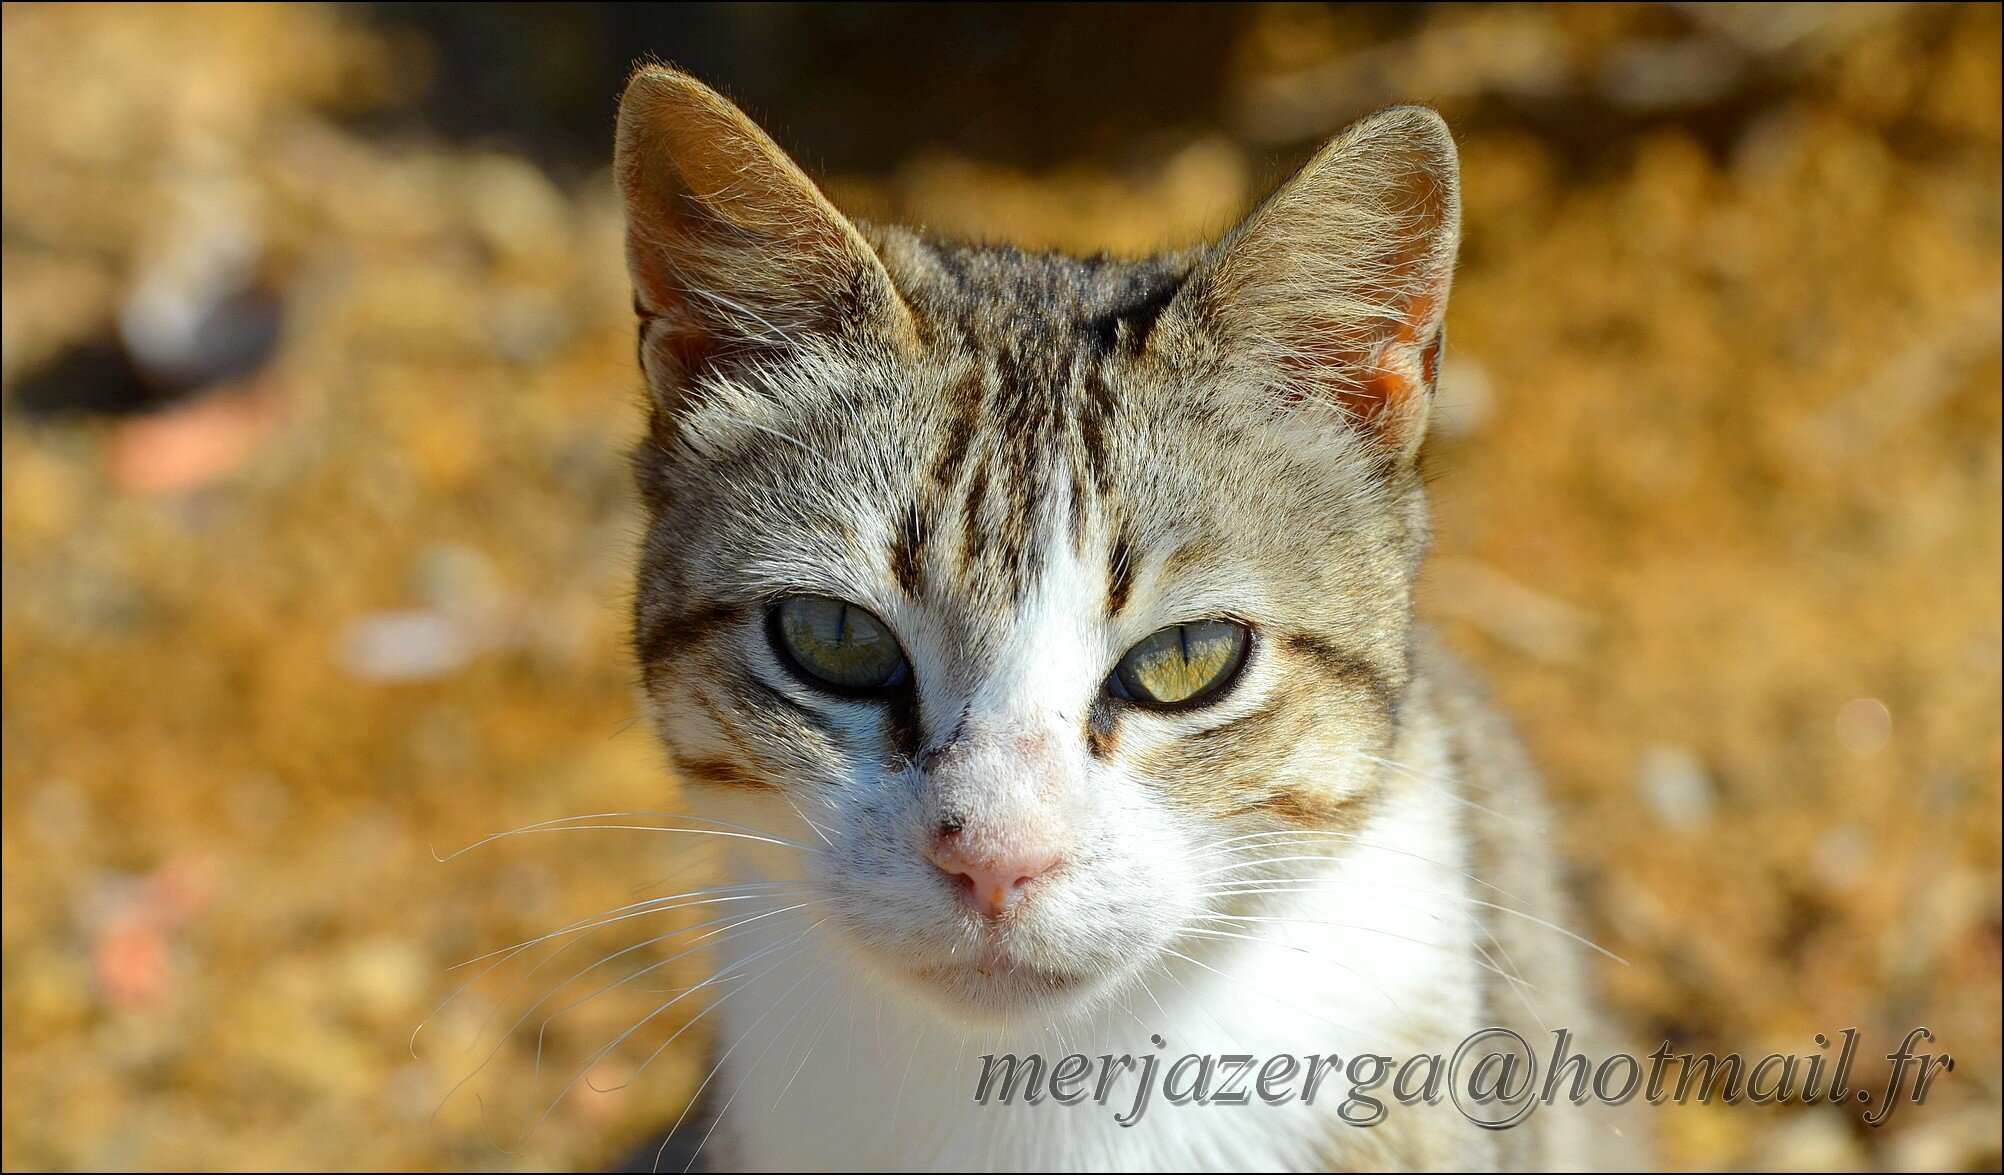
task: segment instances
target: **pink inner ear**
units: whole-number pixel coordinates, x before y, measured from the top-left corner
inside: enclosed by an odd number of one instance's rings
[[[1397,319],[1380,335],[1361,345],[1326,323],[1317,323],[1308,343],[1296,352],[1290,364],[1300,383],[1283,394],[1288,403],[1299,403],[1318,386],[1355,421],[1377,434],[1395,427],[1416,398],[1433,385],[1437,375],[1441,336],[1437,315],[1439,296],[1431,291],[1403,299]]]

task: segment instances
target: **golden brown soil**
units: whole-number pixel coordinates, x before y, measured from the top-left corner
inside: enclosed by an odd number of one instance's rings
[[[700,1025],[624,1085],[688,1012],[659,1018],[564,1097],[517,1153],[517,1137],[596,1048],[656,1005],[643,984],[615,991],[557,1022],[535,1086],[536,1033],[515,1033],[457,1096],[490,1008],[512,1018],[531,1001],[479,985],[407,1043],[469,958],[701,875],[701,855],[644,833],[578,832],[507,839],[441,865],[432,853],[553,816],[672,809],[676,790],[634,715],[622,612],[636,520],[621,455],[638,422],[617,218],[602,176],[568,190],[516,155],[369,138],[338,118],[408,97],[407,50],[330,9],[8,8],[4,18],[4,378],[12,389],[71,343],[102,332],[135,274],[203,229],[202,207],[254,215],[288,315],[280,351],[247,385],[162,417],[62,423],[9,414],[4,433],[4,1163],[8,1168],[589,1167],[675,1115],[701,1075]],[[1762,73],[1757,111],[1723,144],[1658,119],[1584,157],[1492,99],[1577,77],[1652,78],[1647,10],[1455,7],[1395,35],[1320,9],[1268,11],[1232,47],[1232,134],[1160,143],[1145,167],[1080,162],[1043,175],[924,153],[886,174],[831,177],[837,198],[861,210],[1035,244],[1136,251],[1213,231],[1255,194],[1268,161],[1380,102],[1434,98],[1463,133],[1468,236],[1433,459],[1441,531],[1425,609],[1486,672],[1549,773],[1580,870],[1583,930],[1630,961],[1600,969],[1610,1001],[1643,1038],[1725,1050],[1806,1050],[1811,1033],[1859,1026],[1878,1053],[1923,1023],[1959,1061],[1930,1100],[1873,1131],[1842,1109],[1704,1107],[1656,1116],[1668,1164],[1995,1166],[1999,1160],[2000,484],[1999,9],[1846,7],[1806,18],[1766,9],[1703,13],[1707,37]],[[384,633],[424,634],[441,660],[386,681]]]

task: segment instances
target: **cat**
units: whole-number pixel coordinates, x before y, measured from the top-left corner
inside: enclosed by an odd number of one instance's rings
[[[1450,131],[1430,109],[1389,108],[1334,139],[1212,247],[1129,261],[956,244],[850,221],[743,112],[686,73],[650,64],[633,74],[620,106],[615,164],[651,419],[633,462],[649,522],[640,557],[633,633],[645,708],[700,819],[729,830],[729,879],[754,900],[719,938],[716,1065],[689,1120],[648,1163],[735,1169],[1278,1169],[1576,1167],[1605,1163],[1616,1128],[1564,1099],[1504,1131],[1475,1126],[1445,1097],[1408,1106],[1339,1068],[1314,1101],[1151,1102],[1127,1125],[1144,1063],[1198,1055],[1444,1056],[1478,1030],[1506,1025],[1543,1054],[1556,1027],[1590,1039],[1592,1014],[1534,772],[1470,678],[1414,620],[1414,584],[1430,531],[1420,458],[1459,236],[1459,165]],[[1129,1057],[1105,1102],[979,1098],[977,1084],[1005,1055],[1054,1065],[1067,1055]]]

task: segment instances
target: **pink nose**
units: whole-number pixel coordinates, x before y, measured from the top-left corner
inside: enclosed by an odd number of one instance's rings
[[[1024,894],[1032,882],[1056,868],[1062,862],[1056,852],[1034,845],[1013,846],[1010,850],[992,853],[970,851],[963,846],[957,834],[948,833],[939,836],[929,857],[942,871],[957,882],[962,899],[978,912],[992,920],[999,920]]]

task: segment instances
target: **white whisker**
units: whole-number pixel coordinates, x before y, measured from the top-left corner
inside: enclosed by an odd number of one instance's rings
[[[812,846],[767,835],[726,822],[674,813],[610,812],[551,819],[492,834],[445,855],[439,855],[434,846],[432,851],[435,861],[444,863],[496,841],[522,835],[555,831],[598,830],[676,832],[746,840],[805,851]],[[621,819],[693,820],[721,826],[717,828],[692,828],[676,826],[623,824],[586,824],[582,821]]]

